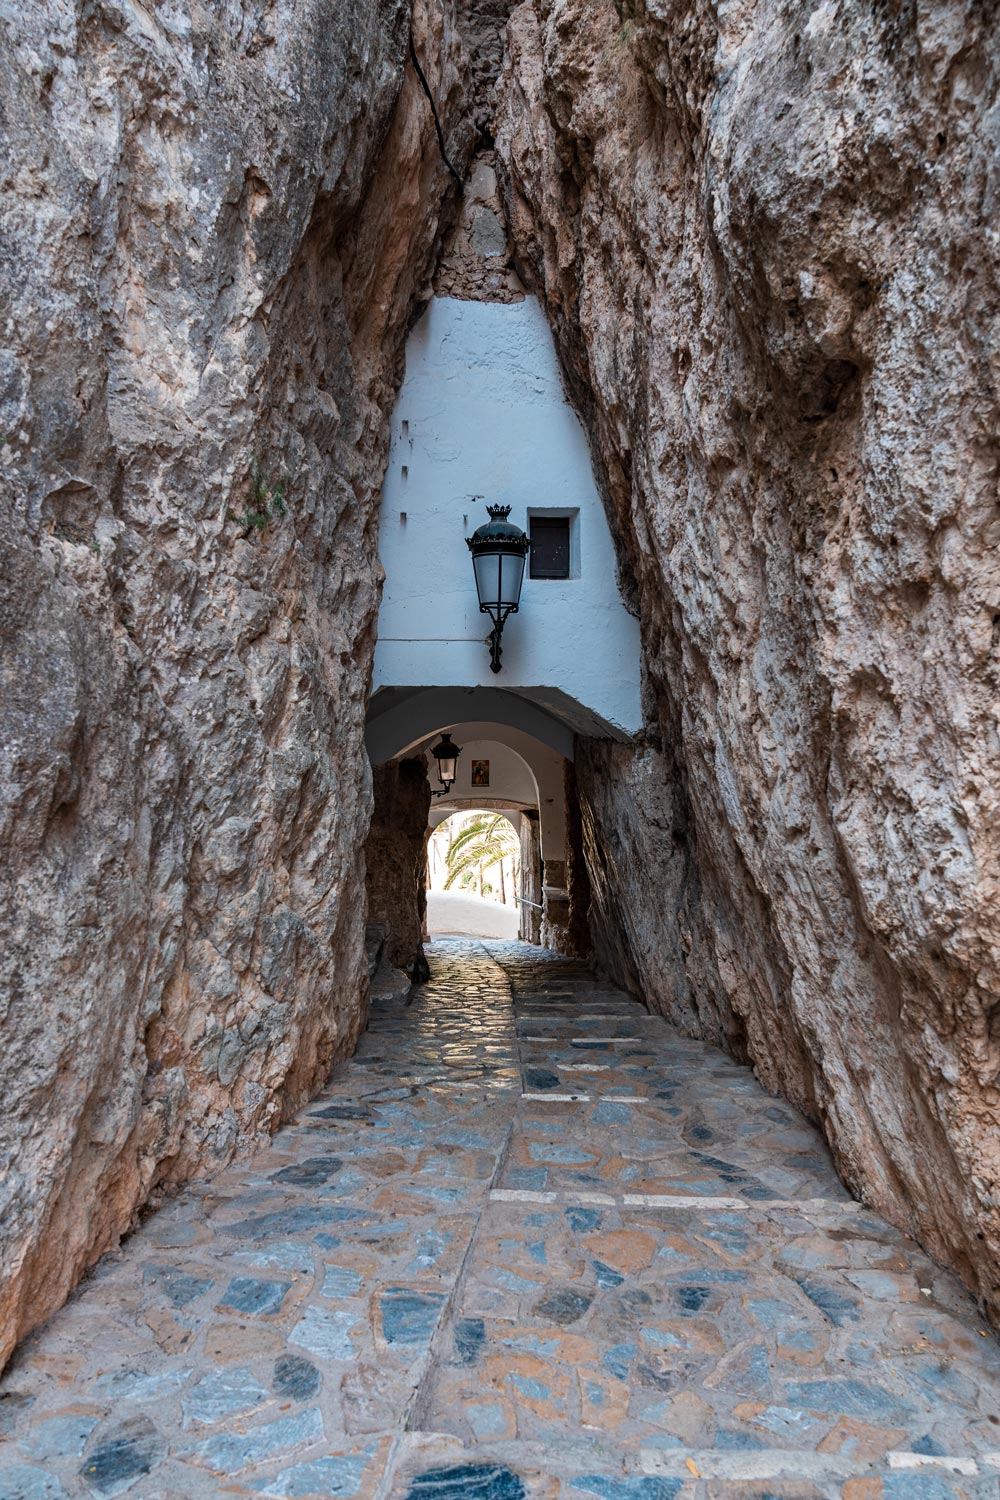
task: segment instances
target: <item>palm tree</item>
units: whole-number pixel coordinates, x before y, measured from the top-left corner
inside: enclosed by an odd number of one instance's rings
[[[501,901],[505,903],[503,861],[509,857],[515,862],[520,851],[520,841],[508,819],[501,814],[483,814],[474,815],[452,842],[446,854],[447,877],[445,883],[445,890],[477,870],[481,895],[483,872],[499,864],[500,874]]]

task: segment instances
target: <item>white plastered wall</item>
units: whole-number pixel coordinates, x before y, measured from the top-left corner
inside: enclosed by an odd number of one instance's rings
[[[619,596],[613,545],[580,422],[564,395],[549,327],[534,297],[509,304],[434,298],[408,340],[405,378],[392,421],[390,455],[382,497],[378,548],[386,576],[380,610],[373,687],[450,686],[561,691],[625,735],[641,726],[639,630]],[[492,675],[485,641],[490,622],[479,610],[466,538],[487,519],[487,503],[510,504],[512,521],[526,529],[533,512],[573,513],[573,577],[566,580],[525,579],[519,613],[510,619],[503,635],[503,672]]]
[[[458,760],[456,780],[448,794],[435,797],[432,807],[432,826],[453,811],[456,805],[489,807],[536,808],[538,798],[536,781],[529,765],[517,752],[494,738],[470,739],[467,732],[461,731],[463,735],[462,752]],[[489,786],[474,785],[472,779],[473,761],[487,763],[489,778]],[[439,790],[437,764],[429,750],[427,754],[428,777],[435,792]]]
[[[464,806],[538,806],[542,858],[551,861],[566,861],[565,759],[530,736],[508,726],[485,723],[452,725],[452,736],[462,749],[455,786],[449,794],[434,799],[432,810],[439,822],[452,811]],[[490,759],[491,785],[489,789],[473,788],[471,784],[471,764],[473,757]],[[417,747],[428,755],[428,774],[432,788],[438,788],[436,765],[428,753],[432,740]],[[528,796],[516,795],[527,790]]]

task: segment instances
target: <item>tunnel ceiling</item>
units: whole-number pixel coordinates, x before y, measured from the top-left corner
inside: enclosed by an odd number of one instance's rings
[[[573,759],[573,741],[576,736],[628,742],[629,736],[560,690],[547,688],[507,689],[484,687],[429,687],[383,688],[373,695],[369,706],[366,727],[366,741],[371,759],[377,764],[404,751],[440,729],[465,722],[485,721],[507,726],[529,734],[568,759]]]

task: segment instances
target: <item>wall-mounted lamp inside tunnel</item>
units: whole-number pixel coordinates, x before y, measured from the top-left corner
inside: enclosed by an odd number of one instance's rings
[[[438,777],[442,790],[432,790],[432,796],[444,796],[450,791],[457,774],[457,760],[462,750],[451,740],[450,732],[445,732],[437,744],[431,748],[430,754],[438,761]]]
[[[493,628],[488,639],[491,655],[491,670],[497,674],[501,669],[501,639],[503,628],[508,616],[518,611],[526,558],[530,545],[528,537],[521,529],[508,522],[511,506],[487,506],[490,521],[477,529],[471,538],[466,539],[472,554],[480,612],[489,614],[493,622]]]

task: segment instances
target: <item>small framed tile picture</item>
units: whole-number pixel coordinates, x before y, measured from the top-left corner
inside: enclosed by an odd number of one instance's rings
[[[471,759],[471,786],[477,788],[488,788],[490,784],[490,761],[486,759]]]

